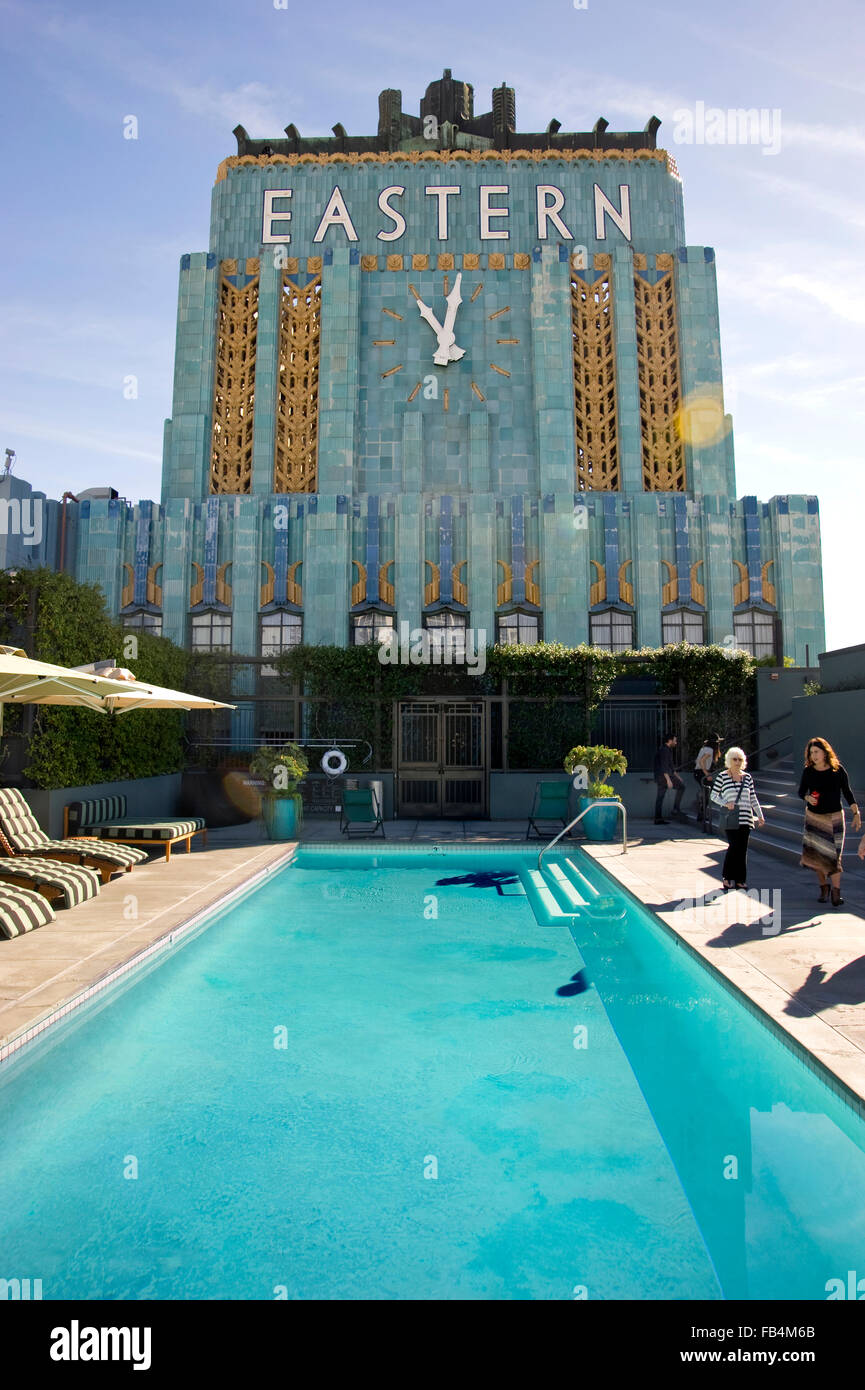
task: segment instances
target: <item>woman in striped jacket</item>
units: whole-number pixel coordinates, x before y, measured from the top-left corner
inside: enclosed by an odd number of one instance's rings
[[[757,799],[752,776],[746,771],[747,757],[740,747],[731,747],[724,756],[725,770],[715,778],[711,794],[711,802],[737,813],[737,823],[725,830],[728,846],[722,870],[724,892],[732,888],[747,888],[747,852],[750,833],[755,824],[761,828],[765,822]]]

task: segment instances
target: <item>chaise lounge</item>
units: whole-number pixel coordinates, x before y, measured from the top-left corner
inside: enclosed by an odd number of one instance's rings
[[[202,847],[206,842],[206,827],[203,818],[193,817],[182,819],[149,819],[145,817],[126,817],[127,803],[124,795],[72,802],[64,810],[64,835],[92,834],[104,841],[121,842],[123,847],[131,845],[145,845],[151,848],[163,847],[166,862],[170,859],[172,847],[185,842],[187,852],[191,852],[191,841],[195,835],[202,835]]]
[[[84,866],[61,863],[48,858],[17,856],[9,859],[0,859],[0,884],[8,884],[17,891],[22,888],[38,893],[49,900],[54,907],[71,908],[96,896],[100,887],[100,877],[95,870]]]
[[[37,927],[44,927],[47,922],[56,922],[57,915],[47,898],[41,893],[35,893],[29,888],[9,888],[4,884],[0,889],[0,935],[11,941],[14,936],[21,936]]]
[[[99,838],[86,836],[53,840],[40,828],[29,805],[20,791],[15,788],[1,788],[0,793],[0,851],[11,857],[45,857],[61,862],[82,865],[96,870],[105,884],[114,873],[131,871],[134,865],[148,859],[144,851],[128,846],[103,846]]]

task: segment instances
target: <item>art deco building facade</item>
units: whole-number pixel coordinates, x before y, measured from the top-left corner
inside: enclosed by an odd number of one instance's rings
[[[489,114],[474,116],[472,88],[446,74],[428,88],[418,116],[403,113],[400,92],[382,91],[376,136],[304,139],[291,124],[279,139],[253,140],[237,127],[238,154],[222,161],[213,191],[209,249],[182,257],[172,417],[166,424],[162,501],[88,500],[77,505],[68,538],[77,577],[102,584],[113,612],[185,644],[260,657],[296,641],[343,644],[365,641],[389,624],[482,629],[493,639],[653,647],[669,641],[726,642],[803,663],[824,645],[818,507],[813,496],[737,497],[730,417],[724,414],[714,251],[686,244],[681,184],[672,158],[656,146],[657,120],[638,133],[611,134],[602,119],[590,133],[518,133],[513,89],[496,89]]]

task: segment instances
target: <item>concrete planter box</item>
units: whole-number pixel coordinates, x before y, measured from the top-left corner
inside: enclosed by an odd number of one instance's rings
[[[127,816],[141,815],[149,818],[170,817],[176,816],[182,777],[181,772],[144,779],[128,780],[53,790],[23,789],[23,794],[42,829],[52,838],[61,839],[63,835],[64,808],[74,801],[124,794],[127,800]]]

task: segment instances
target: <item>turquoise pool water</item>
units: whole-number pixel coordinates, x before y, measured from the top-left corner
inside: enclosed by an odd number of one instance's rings
[[[625,895],[612,915],[579,913],[567,922],[538,920],[526,895],[526,871],[535,860],[513,851],[362,852],[307,852],[143,976],[5,1068],[0,1093],[0,1245],[3,1277],[40,1278],[45,1298],[538,1299],[826,1298],[825,1283],[863,1265],[865,1241],[865,1129],[852,1112]],[[571,851],[588,885],[607,895],[611,882],[593,862]]]

